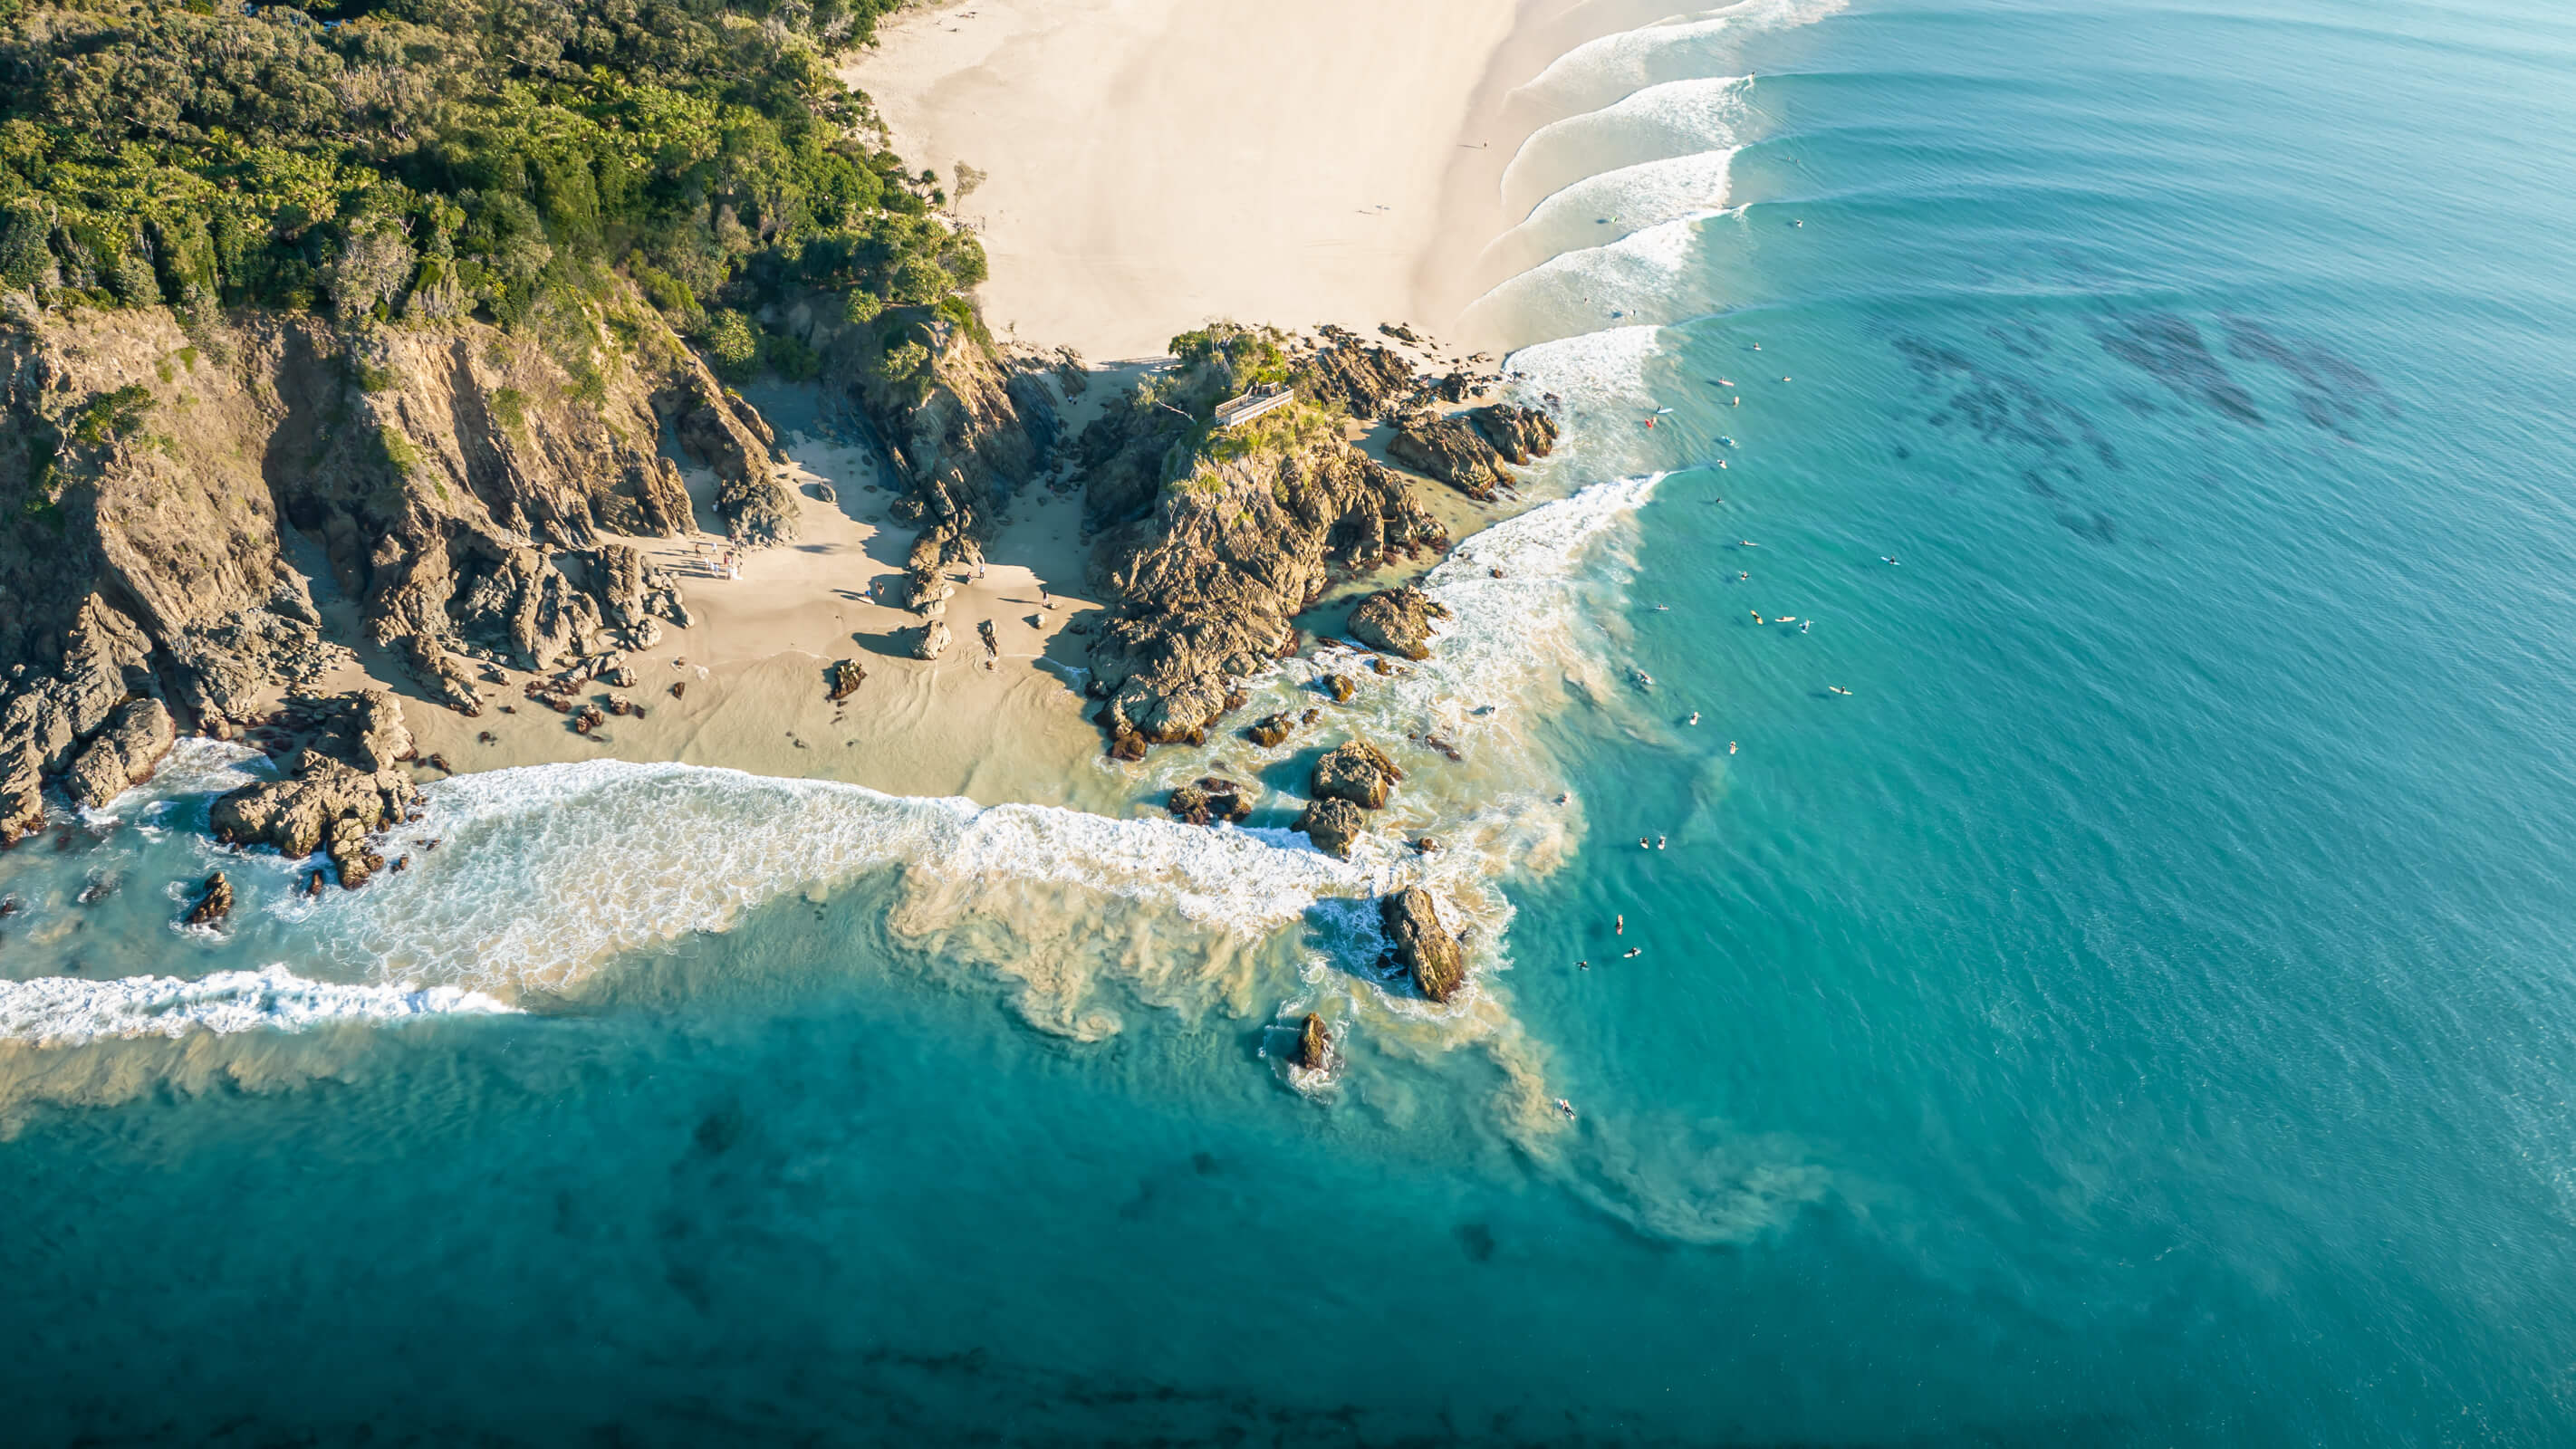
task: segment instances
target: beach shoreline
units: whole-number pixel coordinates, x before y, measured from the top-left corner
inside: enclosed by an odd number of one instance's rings
[[[1078,392],[1054,385],[1068,439],[1180,332],[1219,316],[1286,328],[1377,325],[1464,304],[1452,282],[1505,225],[1494,181],[1511,154],[1506,119],[1515,81],[1561,42],[1568,14],[1541,22],[1539,0],[1508,8],[1449,0],[1399,24],[1339,0],[1280,16],[1154,0],[961,0],[903,12],[841,77],[873,97],[901,153],[954,181],[959,160],[985,169],[985,183],[950,206],[982,231],[993,269],[980,301],[1006,346],[1072,347],[1096,360]],[[800,537],[785,548],[741,550],[738,577],[709,566],[729,549],[704,470],[687,470],[699,528],[688,536],[616,538],[676,577],[694,623],[624,657],[635,684],[583,692],[641,706],[586,733],[520,692],[522,671],[486,670],[486,709],[470,718],[425,699],[395,660],[368,649],[319,688],[389,687],[401,698],[421,755],[457,774],[601,758],[690,763],[843,781],[894,794],[1135,810],[1133,782],[1103,766],[1076,621],[1100,609],[1079,498],[1028,482],[984,543],[984,567],[949,566],[951,648],[936,661],[911,658],[920,617],[871,597],[872,583],[900,584],[913,529],[889,517],[900,486],[871,448],[818,426],[811,396],[776,384],[748,391],[777,428]],[[1170,80],[1231,74],[1238,84],[1191,97],[1202,120],[1184,153],[1152,159],[1170,90],[1146,86],[1081,98],[1070,91],[1149,71]],[[1477,504],[1419,476],[1414,491],[1460,543],[1539,499]],[[1067,136],[1037,113],[1075,103],[1091,106],[1081,166],[1059,155]],[[845,658],[868,674],[854,697],[831,701],[825,674]],[[1424,341],[1396,346],[1425,369],[1467,354]],[[1387,196],[1384,212],[1327,204],[1336,186]],[[1335,594],[1406,581],[1422,569],[1388,568]],[[1396,469],[1380,423],[1359,441],[1371,457]],[[1288,104],[1330,70],[1329,104]],[[1092,235],[1095,252],[1036,244],[1049,235]],[[989,665],[975,626],[989,620],[999,646]],[[1383,154],[1346,177],[1351,157],[1373,145]],[[1367,64],[1341,66],[1356,45]]]
[[[984,173],[980,185],[951,204],[981,234],[992,268],[980,297],[993,326],[1028,342],[1112,358],[1160,353],[1168,337],[1218,318],[1281,326],[1340,325],[1364,332],[1390,321],[1447,334],[1448,277],[1490,239],[1497,212],[1477,196],[1478,182],[1510,153],[1493,132],[1525,34],[1543,4],[1453,0],[1390,8],[1355,0],[1318,0],[1292,8],[1150,0],[963,0],[898,14],[841,77],[871,98],[901,152],[954,186],[961,162]]]

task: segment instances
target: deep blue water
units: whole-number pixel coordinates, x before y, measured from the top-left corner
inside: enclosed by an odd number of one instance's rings
[[[1196,989],[1159,974],[1207,944],[1114,891],[1080,913],[1108,939],[976,923],[1067,910],[1063,897],[994,896],[925,927],[922,884],[874,862],[748,908],[730,928],[628,953],[532,1011],[3,1051],[0,1379],[25,1442],[1523,1442],[2039,1444],[2559,1444],[2576,1440],[2576,777],[2571,777],[2576,465],[2576,22],[2549,5],[1886,3],[1801,24],[1706,29],[1565,93],[1758,72],[1731,127],[1733,207],[1560,261],[1591,317],[1521,298],[1538,373],[1593,382],[1569,483],[1673,468],[1575,595],[1604,631],[1599,677],[1542,657],[1535,740],[1584,815],[1566,864],[1514,872],[1497,1034],[1392,1015],[1330,961],[1348,921],[1321,905]],[[342,932],[272,911],[222,949],[161,933],[164,899],[133,885],[93,917],[131,970],[182,976],[285,959],[328,977]],[[1100,977],[1121,1028],[1096,1040],[1031,1026],[1024,958],[1147,957]],[[1259,1054],[1275,1007],[1311,997],[1350,1013],[1338,1087],[1300,1095]],[[82,949],[66,907],[13,930],[0,970]],[[1528,1063],[1581,1119],[1540,1133],[1506,1105]],[[178,837],[109,844],[138,879],[204,868]],[[779,810],[706,785],[683,801],[749,833]],[[0,876],[25,894],[84,866],[21,852]]]

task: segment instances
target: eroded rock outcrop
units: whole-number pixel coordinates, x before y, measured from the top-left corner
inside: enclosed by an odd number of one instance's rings
[[[1157,513],[1131,530],[1109,569],[1109,584],[1121,600],[1092,640],[1093,689],[1109,698],[1102,720],[1114,741],[1125,735],[1143,743],[1198,742],[1239,696],[1234,683],[1281,655],[1294,639],[1291,617],[1320,598],[1334,574],[1447,548],[1447,534],[1413,499],[1402,480],[1342,441],[1338,424],[1317,414],[1275,451],[1198,464],[1180,486],[1166,490]]]
[[[344,889],[357,889],[383,867],[383,857],[372,849],[370,836],[406,819],[419,794],[402,762],[414,754],[411,735],[402,722],[399,703],[381,689],[324,699],[305,697],[290,702],[289,714],[314,730],[311,741],[293,756],[282,779],[247,786],[218,798],[210,810],[210,825],[217,839],[236,845],[269,845],[291,858],[326,853]]]
[[[1372,647],[1418,661],[1429,658],[1432,621],[1449,617],[1449,611],[1418,588],[1406,586],[1369,595],[1354,610],[1348,625],[1350,634]]]
[[[1394,459],[1454,488],[1475,501],[1492,501],[1498,489],[1511,481],[1502,470],[1500,454],[1479,432],[1454,417],[1425,412],[1408,415],[1388,443],[1387,453]]]
[[[24,666],[0,690],[0,705],[81,720],[69,735],[84,738],[104,717],[56,697],[85,668],[75,636],[93,602],[109,600],[132,644],[118,668],[143,667],[145,679],[109,691],[107,706],[145,692],[165,698],[178,728],[220,732],[352,657],[327,631],[307,578],[288,559],[286,540],[300,532],[368,638],[394,652],[432,698],[471,712],[476,659],[519,665],[584,646],[583,631],[604,629],[627,645],[685,617],[674,588],[598,533],[664,534],[690,527],[689,497],[659,448],[661,404],[717,407],[725,421],[686,427],[682,447],[727,454],[746,476],[765,460],[766,425],[720,391],[652,309],[628,294],[642,337],[594,349],[578,378],[534,330],[506,331],[459,316],[433,325],[388,327],[360,318],[256,311],[199,318],[186,330],[158,307],[24,312],[0,332],[0,431],[25,443],[0,454],[0,667]],[[26,761],[41,775],[66,766],[57,729],[29,720],[15,748],[0,744],[0,813],[24,820]]]
[[[1318,760],[1313,770],[1311,792],[1316,799],[1341,799],[1367,810],[1383,809],[1395,786],[1405,775],[1383,751],[1365,741],[1354,739],[1334,748]]]
[[[48,671],[21,662],[13,666],[6,701],[0,704],[0,846],[12,844],[42,824],[44,777],[69,765],[78,747],[105,727],[121,705],[152,687],[144,664],[150,653],[150,641],[131,619],[93,594],[80,602]]]
[[[1440,921],[1433,898],[1421,887],[1410,887],[1381,899],[1381,922],[1388,938],[1391,959],[1407,971],[1417,991],[1432,1002],[1445,1002],[1466,979],[1463,952],[1456,939]]]
[[[138,698],[121,705],[95,737],[82,747],[63,777],[66,791],[77,803],[94,808],[103,806],[126,790],[149,779],[175,742],[175,727],[167,707],[157,698]]]
[[[754,546],[791,542],[797,535],[797,504],[773,467],[774,436],[766,421],[736,394],[722,386],[692,357],[677,364],[655,401],[671,417],[674,436],[685,453],[714,472],[718,481],[716,505],[730,537],[740,544]]]
[[[1391,349],[1361,342],[1338,329],[1325,329],[1331,344],[1317,350],[1299,370],[1295,383],[1300,395],[1314,402],[1336,408],[1358,418],[1372,418],[1411,396],[1418,383],[1413,365]]]
[[[1560,433],[1555,420],[1542,410],[1509,403],[1499,403],[1471,410],[1466,416],[1475,429],[1506,462],[1523,466],[1551,452]]]

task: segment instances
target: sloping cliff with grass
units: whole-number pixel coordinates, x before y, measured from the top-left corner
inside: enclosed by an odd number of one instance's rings
[[[67,769],[127,703],[163,702],[182,726],[218,732],[266,693],[320,673],[333,649],[295,559],[328,573],[431,697],[470,713],[486,665],[534,669],[685,617],[685,605],[614,536],[678,534],[698,524],[675,457],[713,472],[712,521],[745,547],[788,540],[796,525],[764,421],[730,387],[761,373],[824,381],[886,442],[916,517],[960,540],[975,535],[1001,479],[1034,468],[1044,450],[965,295],[984,275],[976,240],[942,216],[938,178],[905,172],[864,103],[830,77],[830,53],[861,40],[892,0],[780,4],[397,0],[316,8],[0,2],[0,838],[34,821],[44,776]]]

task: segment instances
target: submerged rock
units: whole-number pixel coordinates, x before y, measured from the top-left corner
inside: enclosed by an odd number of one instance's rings
[[[1407,586],[1368,595],[1353,612],[1348,625],[1350,634],[1373,647],[1417,661],[1428,658],[1432,621],[1448,617],[1449,611],[1418,588]]]
[[[1349,858],[1353,842],[1366,830],[1366,819],[1360,807],[1346,800],[1330,798],[1310,801],[1293,826],[1293,830],[1307,834],[1317,848],[1331,855],[1345,859]]]
[[[1354,739],[1335,748],[1316,762],[1312,779],[1312,794],[1317,800],[1340,799],[1372,811],[1384,807],[1395,784],[1404,778],[1403,773],[1383,751],[1363,740]]]
[[[1465,979],[1464,956],[1456,940],[1439,919],[1432,897],[1420,887],[1410,887],[1381,899],[1381,916],[1393,959],[1408,971],[1418,992],[1434,1002],[1446,1001]]]
[[[1246,788],[1236,782],[1213,776],[1208,776],[1174,790],[1166,807],[1175,818],[1190,824],[1207,825],[1219,822],[1238,823],[1250,815],[1252,807]]]

